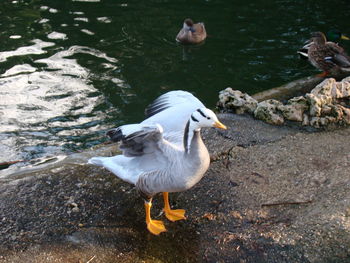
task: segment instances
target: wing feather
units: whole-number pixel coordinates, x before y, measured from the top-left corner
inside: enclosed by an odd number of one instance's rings
[[[182,141],[183,134],[186,124],[190,117],[193,112],[199,108],[205,107],[202,102],[190,93],[186,91],[171,91],[164,94],[154,101],[151,105],[147,107],[146,111],[147,119],[140,124],[160,124],[164,130],[164,135],[167,135],[171,133],[177,133],[181,137],[177,138],[172,136],[173,140],[170,141],[173,143],[177,143]],[[147,114],[152,112],[158,112],[153,115],[147,115]]]
[[[204,107],[204,105],[194,96],[190,93],[186,91],[177,90],[175,91],[171,91],[164,94],[159,97],[146,108],[145,111],[146,118],[148,118],[161,112],[172,107],[190,104],[200,105],[200,107]]]
[[[149,154],[156,151],[160,151],[159,145],[163,138],[163,130],[161,126],[157,124],[153,125],[130,124],[132,125],[127,125],[121,126],[106,133],[111,137],[111,140],[115,142],[121,141],[120,149],[122,150],[124,156],[129,157],[141,156],[145,154]]]
[[[345,68],[349,68],[350,66],[350,57],[344,54],[335,54],[333,58],[333,62],[339,66]]]

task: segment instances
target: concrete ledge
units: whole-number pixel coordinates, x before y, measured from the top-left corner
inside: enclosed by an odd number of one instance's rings
[[[334,131],[310,133],[284,127],[272,126],[243,115],[224,114],[218,117],[231,128],[223,133],[213,129],[204,131],[204,137],[212,156],[213,162],[204,179],[191,190],[169,195],[173,207],[186,209],[188,220],[173,223],[166,221],[161,212],[162,202],[156,197],[152,212],[154,217],[165,221],[168,232],[158,236],[149,235],[144,222],[143,202],[131,185],[123,182],[105,170],[85,164],[85,160],[94,152],[81,153],[79,158],[66,158],[64,162],[33,171],[23,172],[14,176],[9,175],[0,185],[0,262],[93,262],[347,262],[350,254],[350,154],[350,129],[346,128]],[[99,154],[114,154],[109,146],[99,148]]]

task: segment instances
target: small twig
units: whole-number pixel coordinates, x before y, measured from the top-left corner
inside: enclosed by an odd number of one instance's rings
[[[17,160],[15,161],[11,161],[0,163],[0,170],[5,169],[6,169],[10,166],[17,163],[21,162],[25,162],[25,160]]]
[[[86,262],[87,263],[93,262],[92,261],[96,256],[95,254],[91,259]]]
[[[19,162],[23,162],[26,160],[18,160],[14,161],[11,161],[0,163],[0,165],[11,165]]]
[[[306,201],[298,201],[284,202],[274,203],[270,203],[262,204],[261,207],[279,206],[282,205],[293,205],[308,204],[313,202],[312,200],[308,200]]]

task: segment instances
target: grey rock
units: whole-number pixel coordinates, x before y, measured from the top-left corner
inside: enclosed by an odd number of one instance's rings
[[[253,105],[247,98],[253,101],[254,99],[247,95],[239,91],[235,91],[230,88],[222,91],[219,103],[221,109],[234,109],[233,112],[240,113],[246,112],[251,113],[255,106],[253,114],[258,119],[274,125],[281,125],[288,121],[299,123],[304,126],[312,126],[317,128],[324,127],[329,127],[332,125],[346,125],[350,124],[349,110],[350,106],[350,76],[338,82],[333,78],[329,78],[324,80],[308,93],[304,96],[295,97],[290,99],[285,103],[273,99],[265,100]]]
[[[304,113],[308,108],[308,103],[305,97],[299,96],[301,97],[297,97],[290,99],[286,105],[281,104],[283,105],[278,106],[278,109],[282,114],[284,118],[291,121],[295,121],[302,122]]]
[[[284,105],[280,102],[276,100],[271,99],[269,100],[263,101],[258,103],[257,107],[254,112],[254,115],[257,119],[262,120],[266,122],[271,124],[280,125],[284,123],[284,119],[281,112],[278,109]]]
[[[217,104],[219,108],[223,108],[230,111],[231,112],[239,114],[248,113],[253,113],[257,106],[257,101],[247,94],[242,92],[238,90],[233,90],[233,89],[229,87],[219,93],[219,100]]]

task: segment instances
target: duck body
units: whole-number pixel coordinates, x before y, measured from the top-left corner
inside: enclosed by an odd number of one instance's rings
[[[335,43],[326,40],[325,35],[321,32],[312,33],[312,43],[308,50],[308,58],[312,65],[326,73],[336,72],[340,70],[348,70],[350,67],[350,57],[345,53],[344,49]]]
[[[334,29],[330,30],[329,30],[326,35],[327,42],[332,42],[337,43],[341,40],[350,40],[350,38],[343,34],[338,30]],[[313,43],[311,39],[305,42],[304,46],[297,51],[301,59],[308,59],[308,50],[309,48]]]
[[[183,27],[179,32],[176,37],[176,41],[177,41],[184,44],[197,44],[202,42],[206,39],[207,35],[204,23],[198,23],[194,24],[192,20],[188,18],[187,20],[186,18],[183,24]]]
[[[224,125],[219,122],[215,114],[204,106],[200,101],[189,92],[181,91],[171,91],[161,96],[145,109],[147,119],[137,124],[124,125],[106,132],[113,142],[121,142],[120,148],[122,154],[111,157],[93,157],[87,162],[106,168],[124,181],[134,184],[145,201],[147,227],[150,232],[157,235],[166,229],[161,221],[152,220],[150,216],[151,201],[155,194],[162,192],[165,206],[164,210],[167,218],[172,221],[184,219],[185,211],[181,209],[175,210],[170,209],[168,198],[168,192],[178,192],[187,190],[199,182],[209,167],[210,157],[207,149],[201,137],[200,130],[204,127],[214,127],[226,129]]]

